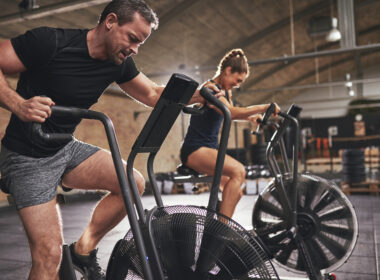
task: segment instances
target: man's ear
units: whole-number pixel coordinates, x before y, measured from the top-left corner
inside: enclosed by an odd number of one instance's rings
[[[113,27],[112,26],[118,23],[118,18],[116,14],[114,13],[109,13],[106,18],[105,21],[105,25],[108,31],[109,30]]]

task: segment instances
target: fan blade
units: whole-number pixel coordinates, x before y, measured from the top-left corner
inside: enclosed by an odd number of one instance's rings
[[[351,214],[348,208],[344,207],[337,207],[335,208],[330,210],[323,214],[319,216],[320,221],[326,221],[333,220],[346,219],[351,217]]]
[[[273,216],[281,218],[284,218],[284,213],[282,210],[271,203],[267,201],[263,200],[261,200],[260,210],[263,212],[267,213]]]
[[[276,188],[274,189],[273,189],[270,193],[273,198],[280,204],[283,209],[287,207],[284,206],[287,205],[288,201],[287,203],[286,198],[284,195],[280,195],[280,190]]]
[[[351,240],[353,236],[353,230],[351,229],[344,228],[332,226],[325,225],[321,225],[321,226],[320,230],[329,234],[335,235],[335,236],[349,240]]]
[[[319,182],[314,180],[308,179],[306,183],[307,183],[307,186],[305,192],[305,197],[304,208],[306,209],[310,209],[311,207],[311,205],[314,200],[317,188],[318,183]]]
[[[288,237],[288,235],[289,235],[287,231],[284,231],[280,233],[273,237],[267,239],[267,242],[271,244],[277,244],[284,240],[284,239]]]
[[[277,182],[278,186],[272,191],[271,190],[271,195],[279,202],[285,215],[290,211],[290,202],[288,198],[288,196],[287,189],[290,188],[286,185],[291,184],[287,181],[284,181],[284,188],[283,188],[281,183],[279,182]]]
[[[289,258],[291,254],[296,248],[296,247],[293,240],[290,244],[275,257],[278,261],[285,265],[286,265]]]
[[[264,228],[260,228],[256,229],[256,233],[260,236],[268,235],[274,233],[278,232],[279,231],[283,231],[281,230],[287,229],[287,222],[285,221],[280,222],[275,224],[268,224],[268,226]]]
[[[265,244],[271,253],[272,256],[276,254],[279,251],[287,248],[290,242],[290,240],[288,240],[282,243],[279,242],[281,242],[287,238],[288,234],[288,232],[287,231],[283,231],[283,232],[271,238],[265,238]]]
[[[313,209],[314,213],[317,213],[328,205],[330,204],[336,199],[337,195],[331,188],[330,190],[328,190],[324,191],[320,198],[320,199]]]
[[[301,254],[299,252],[298,255],[297,262],[295,267],[296,269],[301,271],[305,271],[305,263],[303,258]]]
[[[328,237],[323,234],[319,234],[317,237],[320,242],[338,259],[342,258],[345,254],[346,252],[346,248],[345,248],[339,243],[332,239]]]
[[[274,188],[270,190],[269,193],[272,197],[280,203],[281,201],[281,197],[280,199],[279,193],[277,188]]]
[[[306,245],[308,249],[308,252],[311,257],[313,263],[318,270],[320,270],[329,266],[330,266],[329,260],[327,258],[325,253],[319,244],[312,238],[310,239],[305,240]]]

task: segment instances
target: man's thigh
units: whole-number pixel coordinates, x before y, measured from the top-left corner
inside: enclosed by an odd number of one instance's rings
[[[72,170],[65,174],[64,173],[62,184],[70,188],[91,190],[92,189],[101,189],[108,190],[112,192],[119,192],[120,188],[111,154],[107,151],[103,150],[99,150],[94,154],[89,157]],[[137,171],[135,169],[134,176],[138,184],[144,180],[142,175]],[[124,171],[126,168],[126,164],[123,160]]]
[[[43,246],[48,247],[57,246],[62,244],[62,229],[61,218],[58,204],[57,204],[55,199],[50,201],[42,204],[26,207],[19,210],[19,214],[24,226],[30,245],[32,251],[37,247]]]

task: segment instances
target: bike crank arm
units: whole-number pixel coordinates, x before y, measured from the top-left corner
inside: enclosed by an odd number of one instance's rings
[[[294,239],[301,255],[305,263],[306,269],[307,274],[310,280],[325,280],[324,276],[322,275],[320,271],[317,271],[315,267],[314,267],[310,256],[306,247],[306,245],[302,238],[296,233],[294,237]]]

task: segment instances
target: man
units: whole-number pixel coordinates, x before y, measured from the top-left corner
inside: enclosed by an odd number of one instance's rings
[[[102,189],[110,191],[99,203],[95,209],[88,226],[78,241],[70,246],[74,263],[86,272],[88,279],[103,279],[104,275],[97,262],[96,247],[101,238],[124,218],[126,214],[112,160],[110,153],[90,145],[74,140],[68,143],[47,143],[39,141],[31,132],[31,122],[42,122],[44,130],[50,132],[66,132],[73,133],[78,122],[71,119],[55,117],[49,118],[51,113],[50,106],[57,105],[88,108],[95,103],[108,85],[116,81],[122,89],[135,99],[149,106],[154,106],[163,90],[163,86],[158,86],[137,70],[131,56],[137,54],[139,46],[144,43],[158,23],[155,13],[142,0],[114,0],[107,5],[102,13],[98,25],[92,30],[55,29],[44,27],[31,30],[24,34],[0,44],[0,100],[1,106],[11,111],[12,115],[3,139],[0,157],[0,169],[3,185],[13,196],[28,238],[32,257],[32,266],[29,279],[58,279],[58,270],[61,259],[62,237],[62,227],[55,199],[57,186],[61,181],[67,187],[85,189]],[[5,81],[4,74],[14,74],[21,73],[16,91],[12,90]],[[135,169],[135,177],[140,194],[144,191],[145,182],[141,174]],[[201,99],[198,93],[193,96],[192,102],[199,102]]]

